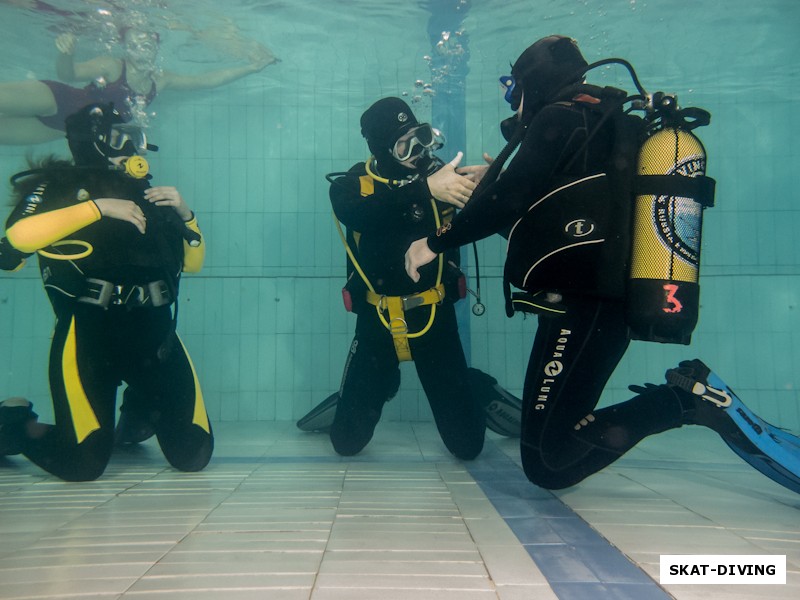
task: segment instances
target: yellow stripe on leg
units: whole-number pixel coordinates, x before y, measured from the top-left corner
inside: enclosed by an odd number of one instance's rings
[[[80,444],[94,431],[101,427],[94,412],[81,382],[78,367],[74,317],[72,317],[62,353],[62,374],[69,408],[77,441]]]
[[[185,346],[176,332],[176,336],[180,342],[187,360],[189,363],[193,376],[195,393],[195,399],[192,423],[200,427],[205,431],[210,434],[210,427],[201,389],[195,369],[190,356]]]

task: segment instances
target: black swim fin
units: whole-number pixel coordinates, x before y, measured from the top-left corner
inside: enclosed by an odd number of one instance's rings
[[[486,424],[489,429],[503,436],[519,438],[521,434],[521,423],[522,401],[500,386],[494,378],[476,368],[468,369],[470,384],[478,400],[484,408],[486,415]]]
[[[522,401],[500,386],[495,379],[479,370],[470,368],[468,372],[470,384],[479,401],[486,411],[486,421],[487,427],[496,433],[508,437],[520,437]],[[296,422],[296,426],[303,431],[328,433],[332,426],[340,393],[336,391]]]
[[[336,391],[296,422],[296,426],[303,431],[312,432],[320,432],[325,433],[329,432],[334,420],[337,405],[339,398],[339,392]]]
[[[715,430],[735,453],[752,466],[777,483],[800,494],[800,438],[763,420],[748,409],[724,381],[700,361],[696,360],[682,362],[679,368],[667,370],[666,376],[667,382],[693,394],[700,404],[693,419],[694,423],[708,426]]]
[[[32,409],[32,402],[20,397],[12,397],[0,402],[0,456],[16,455],[22,452],[23,441],[26,436],[24,432],[25,423],[39,417]]]

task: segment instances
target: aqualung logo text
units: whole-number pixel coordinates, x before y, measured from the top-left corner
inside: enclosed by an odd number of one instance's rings
[[[564,371],[563,362],[559,359],[563,358],[571,333],[571,330],[562,329],[552,352],[551,359],[544,367],[543,370],[544,377],[541,383],[534,410],[545,410],[552,389],[551,384],[555,382],[557,377]]]

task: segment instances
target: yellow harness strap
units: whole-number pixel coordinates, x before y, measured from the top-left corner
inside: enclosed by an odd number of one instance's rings
[[[347,253],[355,269],[367,287],[367,301],[376,307],[377,314],[383,324],[391,333],[399,361],[413,361],[408,340],[412,338],[420,337],[428,331],[434,322],[437,305],[441,303],[445,296],[444,286],[441,282],[444,263],[444,255],[439,255],[436,285],[424,292],[405,297],[381,295],[375,292],[371,283],[361,268],[353,251],[350,247],[340,224],[334,213],[334,219],[337,230]],[[404,311],[426,305],[431,305],[431,313],[428,323],[420,332],[409,333]],[[371,174],[367,165],[368,175],[359,176],[361,197],[367,197],[374,194],[376,180],[389,184],[388,180],[381,179]],[[437,229],[441,224],[442,217],[447,222],[452,219],[453,210],[451,206],[444,210],[440,216],[435,200],[430,199]],[[360,237],[360,233],[353,232],[355,242],[357,247]],[[384,315],[384,311],[388,311],[388,322]]]
[[[442,302],[445,296],[444,285],[440,283],[427,291],[407,296],[390,296],[380,295],[371,290],[367,290],[367,301],[376,307],[377,314],[386,328],[390,331],[399,361],[409,361],[413,360],[410,349],[409,338],[421,337],[430,329],[435,318],[436,306]],[[406,311],[425,305],[431,305],[431,313],[427,325],[417,333],[409,333],[408,326],[405,316]],[[388,322],[384,315],[384,311],[388,311]]]

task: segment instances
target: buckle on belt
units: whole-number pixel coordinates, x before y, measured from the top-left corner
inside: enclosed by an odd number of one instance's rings
[[[415,294],[415,295],[404,297],[402,297],[402,301],[403,309],[407,311],[420,306],[424,304],[425,301],[422,294]]]
[[[398,316],[391,319],[390,324],[390,333],[394,336],[400,335],[400,336],[408,334],[408,326],[407,321],[403,318]]]
[[[171,295],[168,286],[164,280],[157,281],[146,284],[147,290],[149,294],[150,304],[154,307],[158,307],[169,304],[171,301]]]
[[[166,282],[162,280],[151,282],[141,285],[131,285],[115,284],[108,281],[92,278],[86,278],[86,291],[77,301],[107,309],[110,305],[117,306],[142,307],[158,307],[170,304],[172,300],[171,292]]]
[[[440,305],[443,301],[444,297],[443,288],[440,286],[436,286],[424,292],[418,293],[410,296],[402,297],[402,304],[405,311],[413,309],[423,305],[432,304],[428,298],[431,292],[436,292],[438,299],[435,303]]]
[[[86,293],[78,299],[80,302],[98,306],[106,309],[111,300],[115,286],[111,282],[87,277],[86,282],[87,286]]]

